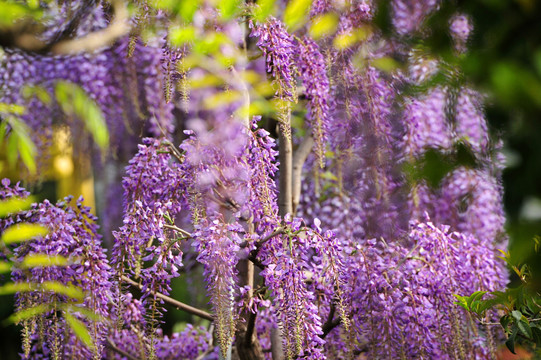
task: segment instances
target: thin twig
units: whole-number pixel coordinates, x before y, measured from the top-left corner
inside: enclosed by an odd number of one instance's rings
[[[184,235],[189,238],[192,238],[193,236],[191,233],[174,225],[164,224],[164,227],[174,230]]]
[[[106,344],[110,349],[119,354],[129,359],[130,360],[140,360],[139,358],[128,353],[117,347],[113,340],[111,338],[107,338],[107,342]]]
[[[156,291],[150,291],[150,293],[176,308],[187,312],[205,319],[212,321],[214,320],[213,315],[205,311],[191,306],[183,303],[168,296]],[[121,278],[123,281],[142,290],[143,286],[135,281],[123,275]]]
[[[279,227],[273,232],[265,237],[261,239],[257,242],[256,246],[259,247],[272,238],[280,234],[283,234],[285,230],[281,227]],[[244,241],[240,246],[242,248],[243,248],[247,247],[249,243],[248,241]]]

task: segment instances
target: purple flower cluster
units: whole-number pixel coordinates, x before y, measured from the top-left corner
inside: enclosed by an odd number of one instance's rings
[[[258,38],[257,45],[262,50],[266,60],[267,68],[267,72],[272,74],[279,87],[278,92],[281,98],[289,99],[294,96],[293,92],[296,85],[294,77],[294,63],[295,53],[297,49],[293,38],[287,31],[282,23],[277,19],[270,17],[264,24],[252,24],[252,31],[251,36]]]
[[[24,264],[25,260],[42,256],[51,257],[62,256],[68,263],[59,265],[41,265],[28,268],[15,266],[12,273],[12,280],[17,283],[28,283],[38,287],[55,282],[67,287],[75,288],[84,292],[84,297],[80,300],[46,288],[17,294],[17,306],[20,311],[37,306],[49,305],[51,309],[29,321],[23,321],[24,351],[26,357],[37,358],[50,354],[54,358],[83,354],[89,357],[101,358],[104,350],[103,343],[107,330],[106,320],[111,314],[110,300],[113,293],[111,280],[112,272],[101,244],[95,217],[90,213],[90,209],[82,205],[82,198],[78,199],[74,206],[69,205],[71,198],[67,199],[54,205],[47,201],[40,204],[34,204],[31,209],[11,218],[7,223],[18,223],[23,222],[40,224],[49,230],[48,235],[30,240],[20,245],[13,251],[16,263]],[[62,315],[57,315],[58,310],[68,311],[88,325],[90,335],[95,345],[93,349],[86,347],[70,329]],[[9,188],[9,180],[1,182],[6,189],[1,192],[8,197],[25,195],[24,191],[17,185],[13,188]],[[90,311],[100,318],[87,318],[85,310]]]
[[[497,260],[494,247],[479,241],[472,236],[450,231],[445,225],[440,227],[428,222],[412,224],[407,240],[411,247],[403,247],[397,244],[389,244],[382,241],[370,240],[363,246],[350,247],[347,267],[349,273],[346,292],[350,306],[352,320],[355,325],[359,350],[366,353],[368,357],[453,359],[460,352],[472,355],[482,353],[490,340],[490,334],[482,334],[470,323],[468,316],[456,307],[453,294],[470,294],[480,289],[489,290],[499,289],[505,285],[505,279],[502,275],[502,265]]]
[[[308,113],[307,118],[309,119],[316,145],[316,155],[319,160],[320,167],[324,167],[325,145],[327,141],[328,129],[330,86],[327,74],[326,63],[325,59],[318,46],[313,40],[305,37],[297,43],[299,50],[297,64],[299,70],[305,87],[305,93],[309,101]]]
[[[204,274],[207,280],[207,286],[214,312],[217,335],[222,356],[226,359],[228,349],[231,345],[235,331],[236,314],[235,309],[235,296],[238,291],[236,265],[238,261],[239,246],[242,240],[239,234],[244,231],[243,227],[237,224],[226,224],[220,217],[209,223],[205,220],[196,226],[196,230],[192,244],[198,254],[197,260],[204,265]]]
[[[155,302],[156,298],[151,296],[151,291],[157,291],[168,294],[170,290],[169,284],[171,279],[179,275],[178,268],[182,266],[182,248],[176,238],[176,234],[166,226],[173,226],[175,217],[182,209],[187,200],[177,190],[185,184],[178,163],[172,163],[167,141],[147,138],[139,147],[139,151],[126,169],[127,173],[123,181],[124,193],[124,225],[114,234],[116,241],[113,248],[113,262],[120,276],[128,273],[142,279],[144,298],[148,301]],[[144,267],[143,262],[151,262],[150,266]]]
[[[426,18],[429,15],[439,7],[440,0],[393,0],[391,4],[393,12],[392,22],[395,27],[398,34],[403,35],[408,35],[421,29],[423,22]]]

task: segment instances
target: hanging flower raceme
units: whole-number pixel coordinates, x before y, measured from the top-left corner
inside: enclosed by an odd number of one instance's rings
[[[30,320],[23,320],[23,349],[26,357],[37,357],[50,354],[51,358],[58,359],[83,354],[89,358],[100,359],[104,350],[104,342],[107,331],[107,319],[111,314],[110,300],[113,294],[111,281],[112,273],[108,261],[102,248],[95,217],[90,213],[90,209],[82,205],[82,198],[76,201],[75,206],[70,206],[71,198],[54,205],[47,201],[40,204],[34,204],[31,209],[10,217],[7,223],[11,225],[24,222],[42,225],[48,229],[48,234],[25,242],[13,250],[14,267],[12,273],[12,280],[19,284],[28,284],[31,291],[18,293],[16,299],[18,311],[30,311],[29,309],[42,309]],[[79,321],[87,327],[91,340],[85,343],[77,337],[71,326]],[[26,195],[24,191],[16,185],[13,189],[9,189],[9,182],[4,180],[3,184],[2,197]]]
[[[210,296],[215,318],[214,322],[216,327],[219,344],[222,355],[225,358],[234,336],[236,316],[235,309],[235,297],[238,292],[236,265],[238,261],[239,246],[242,240],[239,234],[245,231],[243,227],[235,223],[227,224],[220,215],[216,220],[209,221],[205,220],[196,226],[196,230],[192,244],[198,254],[197,260],[204,265],[204,273],[207,284],[207,289]]]
[[[436,226],[428,222],[412,224],[408,239],[410,246],[406,247],[396,244],[388,244],[382,241],[370,240],[363,246],[357,245],[352,251],[345,268],[351,271],[345,294],[350,298],[353,321],[356,327],[360,351],[365,352],[372,358],[402,358],[453,359],[466,354],[489,358],[492,334],[472,323],[456,304],[454,294],[470,294],[480,289],[495,291],[505,286],[505,273],[497,260],[494,245],[484,244],[472,236],[450,231],[448,226]],[[484,276],[479,276],[481,270]]]
[[[314,261],[308,249],[317,248],[315,258],[319,252],[321,257],[321,247],[324,242],[315,240],[320,238],[313,235],[312,230],[301,228],[301,220],[285,217],[285,235],[272,237],[262,245],[257,256],[266,267],[261,273],[265,280],[265,285],[271,290],[274,301],[273,307],[277,314],[278,324],[283,337],[284,349],[287,359],[293,359],[297,356],[305,356],[311,359],[324,359],[323,348],[324,341],[320,336],[322,332],[322,324],[316,303],[315,294],[308,287],[306,283],[312,276],[321,275],[322,267],[318,265],[319,261]]]
[[[308,106],[309,114],[308,112],[309,125],[312,130],[316,145],[316,155],[318,159],[320,167],[324,168],[325,145],[327,141],[329,118],[330,96],[330,86],[327,74],[327,65],[325,59],[318,46],[314,41],[306,37],[298,41],[298,56],[297,65],[305,87],[305,94],[309,101]]]

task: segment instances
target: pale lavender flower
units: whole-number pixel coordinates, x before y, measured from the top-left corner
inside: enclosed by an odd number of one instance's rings
[[[455,14],[450,21],[450,33],[455,43],[455,47],[458,52],[462,52],[466,51],[468,38],[470,37],[473,30],[473,26],[472,21],[467,15],[463,14]]]
[[[416,157],[421,155],[430,148],[445,150],[450,150],[452,143],[452,133],[446,118],[447,96],[446,91],[441,88],[436,88],[417,99],[409,99],[404,111],[404,123],[406,127],[406,133],[403,138],[406,155]]]

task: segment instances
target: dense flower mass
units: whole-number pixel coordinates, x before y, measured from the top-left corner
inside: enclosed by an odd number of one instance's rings
[[[148,1],[129,2],[131,11],[123,15],[118,3],[52,1],[43,6],[42,48],[30,49],[16,42],[0,52],[0,129],[14,158],[26,155],[14,141],[18,120],[29,127],[28,138],[44,151],[58,127],[69,128],[78,150],[92,162],[104,199],[98,207],[102,228],[90,209],[69,197],[55,204],[46,200],[0,218],[1,236],[24,224],[42,224],[48,232],[27,240],[0,245],[1,264],[10,264],[23,337],[22,358],[33,359],[296,359],[494,359],[494,342],[501,334],[476,322],[455,303],[455,295],[467,296],[477,290],[494,291],[505,287],[507,274],[496,252],[505,245],[500,163],[483,112],[483,95],[462,80],[460,69],[431,53],[424,43],[427,19],[439,9],[440,1],[392,0],[389,5],[390,29],[380,30],[379,2],[362,0],[346,2],[317,0],[304,10],[300,2],[234,4],[224,1],[216,8],[209,2],[161,2],[157,9]],[[57,84],[76,84],[85,109],[99,109],[111,140],[100,156],[84,152],[93,148],[87,133],[95,124],[82,111],[70,111]],[[449,56],[464,56],[473,21],[458,11],[445,22],[453,42]],[[29,197],[29,192],[5,178],[0,184],[0,202]],[[96,36],[107,40],[97,47],[59,54],[57,49]],[[110,36],[124,15],[129,31]],[[445,159],[433,172],[425,168],[430,158]],[[458,151],[470,153],[471,161],[464,162]],[[182,317],[166,316],[179,309]]]

